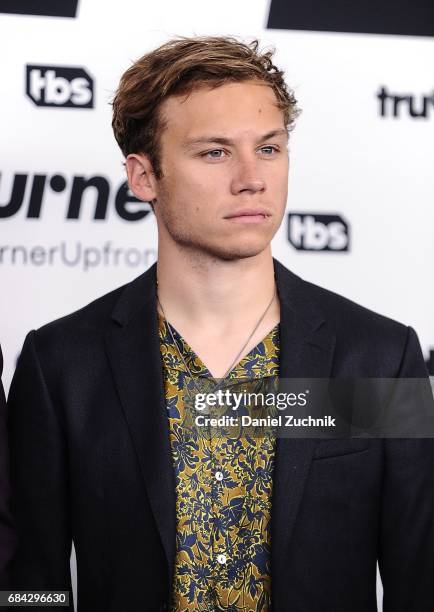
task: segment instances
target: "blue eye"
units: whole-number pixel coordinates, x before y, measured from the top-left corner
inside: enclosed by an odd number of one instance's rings
[[[220,155],[216,156],[214,155],[210,155],[210,154],[218,152],[218,153],[222,153],[224,151],[221,149],[216,149],[209,151],[201,155],[204,157],[205,156],[209,156],[212,158],[217,159],[221,157]]]
[[[219,159],[223,157],[223,153],[225,153],[226,152],[222,149],[215,149],[211,150],[201,154],[201,157],[207,157],[211,159]],[[279,152],[279,148],[272,145],[269,145],[261,147],[260,151],[263,151],[268,149],[270,151],[265,155],[270,156],[271,156],[275,153]]]

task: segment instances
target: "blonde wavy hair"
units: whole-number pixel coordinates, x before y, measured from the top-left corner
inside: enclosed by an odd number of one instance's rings
[[[259,51],[259,42],[256,38],[250,43],[244,43],[231,36],[219,37],[184,37],[180,36],[173,39],[138,59],[122,76],[112,102],[113,110],[112,126],[116,140],[125,157],[131,153],[140,153],[148,155],[157,179],[162,178],[159,142],[159,137],[167,124],[159,112],[162,102],[171,95],[187,95],[193,91],[204,87],[215,88],[229,82],[240,82],[254,79],[270,86],[276,95],[278,109],[282,110],[286,129],[290,132],[300,111],[293,93],[284,81],[284,73],[273,64],[272,59],[275,49],[264,52]]]

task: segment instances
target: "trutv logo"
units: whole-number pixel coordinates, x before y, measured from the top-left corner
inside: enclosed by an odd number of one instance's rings
[[[430,94],[422,95],[418,95],[410,93],[400,94],[391,92],[383,85],[378,92],[377,96],[379,103],[379,113],[381,117],[389,117],[398,118],[404,115],[418,119],[429,119],[434,116],[434,89]]]
[[[37,107],[42,107],[93,108],[94,104],[94,81],[84,68],[78,67],[44,66],[40,65],[26,65],[26,91],[27,95]]]
[[[347,223],[340,215],[334,214],[298,213],[288,213],[288,237],[289,241],[297,250],[306,251],[319,251],[348,252],[350,246],[349,227]]]

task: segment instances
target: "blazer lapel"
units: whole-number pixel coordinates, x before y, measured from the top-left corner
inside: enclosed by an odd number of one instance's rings
[[[169,586],[172,582],[172,573],[175,554],[176,520],[175,497],[175,483],[172,463],[165,395],[159,344],[157,311],[156,306],[156,263],[140,277],[127,286],[113,312],[113,330],[106,335],[106,345],[113,374],[122,407],[139,462],[143,479],[168,562]]]
[[[279,375],[280,379],[293,378],[328,378],[330,374],[335,343],[335,336],[327,327],[325,320],[314,301],[309,295],[308,284],[288,270],[275,259],[274,268],[280,303],[280,358]],[[309,470],[316,441],[312,439],[278,438],[276,442],[275,466],[273,484],[271,536],[272,598],[284,588],[281,578],[286,556]]]

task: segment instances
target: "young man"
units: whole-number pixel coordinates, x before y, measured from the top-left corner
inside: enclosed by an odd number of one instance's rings
[[[283,218],[287,197],[288,163],[287,137],[297,114],[296,101],[268,54],[232,38],[177,38],[139,59],[123,76],[114,100],[113,132],[125,156],[129,185],[138,198],[152,202],[158,225],[158,262],[140,277],[73,314],[27,335],[10,394],[13,490],[20,541],[13,569],[16,586],[28,589],[70,589],[69,558],[73,538],[77,554],[79,612],[158,610],[275,610],[279,612],[373,612],[376,608],[376,564],[379,559],[385,594],[384,612],[427,612],[434,607],[434,448],[431,440],[331,439],[202,439],[186,426],[186,398],[199,382],[209,384],[216,378],[245,379],[261,386],[270,378],[426,377],[426,370],[415,331],[300,279],[271,257],[270,242]]]

